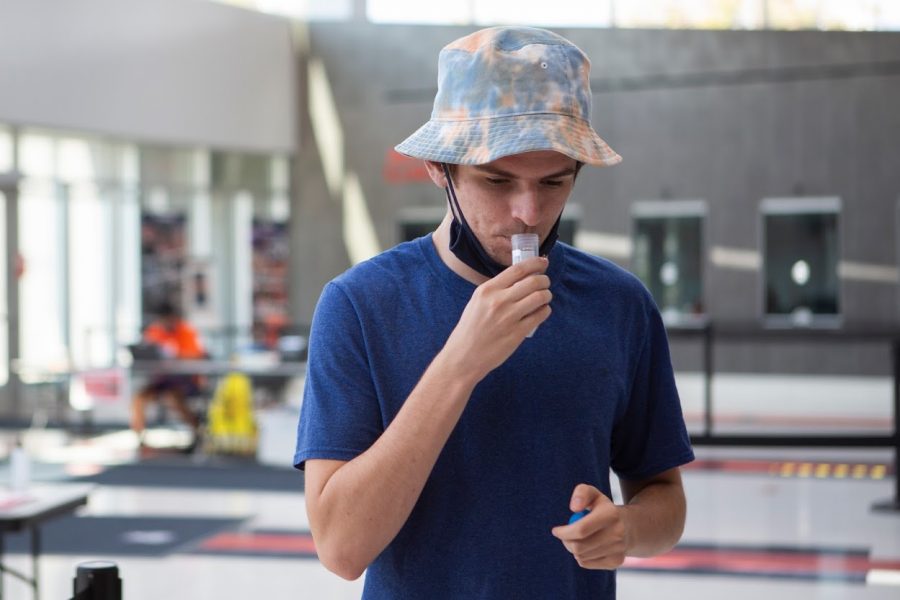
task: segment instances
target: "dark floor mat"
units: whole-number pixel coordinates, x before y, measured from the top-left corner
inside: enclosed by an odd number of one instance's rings
[[[172,459],[162,459],[130,464],[113,466],[95,475],[73,478],[77,482],[88,482],[111,486],[132,486],[193,488],[206,489],[244,489],[266,491],[303,492],[304,475],[296,469],[266,466],[246,461],[222,461],[192,462],[187,456],[184,460]]]
[[[41,543],[43,554],[89,555],[95,557],[142,556],[164,556],[179,550],[190,550],[200,541],[225,531],[237,528],[244,521],[240,519],[189,517],[136,517],[70,516],[51,521],[42,527]],[[25,532],[4,535],[5,551],[12,553],[29,553],[31,548],[29,535]]]

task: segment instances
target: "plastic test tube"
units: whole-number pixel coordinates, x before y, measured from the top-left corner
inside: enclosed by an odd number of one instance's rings
[[[524,233],[522,234],[515,234],[511,236],[512,254],[512,264],[514,265],[528,258],[539,256],[539,238],[537,234],[531,233]]]
[[[512,256],[512,264],[514,265],[528,258],[539,256],[539,250],[540,244],[538,235],[533,233],[525,233],[521,234],[514,234],[511,236]],[[536,329],[527,335],[529,338],[533,336]]]

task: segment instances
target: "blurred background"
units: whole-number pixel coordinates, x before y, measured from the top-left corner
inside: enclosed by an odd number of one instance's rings
[[[447,43],[480,27],[506,23],[549,27],[578,44],[592,60],[593,126],[625,159],[617,168],[583,170],[563,219],[563,241],[622,265],[644,280],[666,318],[684,411],[700,459],[685,473],[691,512],[684,542],[667,561],[629,563],[619,585],[628,598],[651,598],[662,582],[681,595],[816,598],[897,598],[900,581],[900,522],[896,473],[900,358],[900,0],[558,0],[549,4],[482,0],[437,4],[407,0],[1,0],[0,13],[0,448],[13,504],[24,498],[12,455],[22,453],[30,466],[26,489],[88,484],[88,507],[47,524],[40,579],[42,597],[64,597],[78,560],[102,556],[120,563],[129,598],[241,598],[265,588],[271,597],[358,598],[361,582],[343,583],[315,562],[304,511],[301,474],[289,468],[302,390],[308,324],[323,284],[353,264],[434,229],[445,211],[443,194],[431,184],[420,162],[398,155],[391,148],[428,119],[436,87],[438,51]],[[203,378],[189,405],[203,424],[198,437],[163,406],[151,406],[146,432],[130,431],[132,395],[160,373]],[[176,305],[201,339],[206,355],[192,362],[143,358],[134,347],[166,304]],[[3,559],[29,573],[28,539],[12,536]],[[31,586],[6,576],[9,598],[31,597]]]

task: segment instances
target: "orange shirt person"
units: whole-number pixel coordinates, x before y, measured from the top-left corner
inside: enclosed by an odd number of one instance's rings
[[[186,401],[188,397],[199,393],[200,380],[197,376],[176,374],[155,376],[137,392],[132,401],[131,428],[142,437],[146,427],[145,408],[148,403],[158,400],[163,400],[177,412],[182,420],[194,430],[195,436],[199,433],[199,419],[188,407]],[[182,318],[177,308],[173,304],[165,303],[160,307],[158,320],[148,326],[143,335],[144,342],[158,346],[165,358],[190,360],[204,358],[206,354],[195,329]]]
[[[166,357],[182,359],[198,359],[204,357],[205,353],[195,329],[175,313],[174,318],[165,318],[148,326],[144,334],[144,341],[159,346]]]

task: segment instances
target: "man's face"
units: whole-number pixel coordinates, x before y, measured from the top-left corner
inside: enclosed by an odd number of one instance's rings
[[[576,174],[576,160],[554,151],[537,151],[505,157],[487,164],[474,166],[458,165],[452,173],[458,201],[466,220],[491,258],[503,265],[511,265],[511,235],[518,233],[537,233],[542,244],[559,216],[572,190]]]

